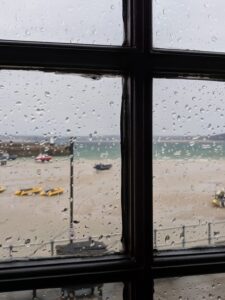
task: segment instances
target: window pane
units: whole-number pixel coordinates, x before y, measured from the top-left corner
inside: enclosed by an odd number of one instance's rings
[[[65,287],[46,289],[41,289],[26,291],[14,291],[10,292],[0,293],[0,300],[20,300],[41,299],[51,300],[66,299],[70,300],[81,299],[85,300],[89,299],[98,300],[104,299],[112,300],[114,299],[119,300],[123,299],[123,283],[99,283],[101,284],[91,285],[90,284],[77,286],[77,285]]]
[[[0,111],[1,115],[0,150],[0,184],[1,188],[0,199],[0,218],[1,222],[0,235],[0,259],[5,259],[17,257],[28,257],[64,255],[87,256],[108,254],[121,251],[121,205],[120,201],[121,177],[120,144],[120,120],[122,81],[121,77],[108,77],[53,73],[34,71],[0,70]]]
[[[225,224],[224,220],[225,200],[224,190],[225,186],[224,178],[225,160],[225,135],[224,112],[224,101],[225,83],[212,81],[180,79],[154,79],[153,88],[153,153],[154,217],[154,234],[155,248],[161,249],[216,245],[225,243]]]
[[[0,0],[1,7],[0,14],[0,39],[12,40],[35,41],[58,42],[71,43],[94,44],[121,45],[123,41],[122,1],[123,0],[112,0],[108,1],[100,0],[96,1],[78,0],[56,0],[52,1],[36,0],[22,0],[18,1],[12,0]]]
[[[180,299],[178,300],[186,299],[205,300],[212,299],[221,300],[224,298],[225,288],[225,274],[211,274],[209,275],[191,276],[175,278],[159,279],[155,280],[154,285],[154,289],[155,291],[154,296],[154,300],[175,300]]]
[[[153,5],[153,46],[159,48],[182,49],[225,52],[224,27],[224,20],[225,4],[223,0],[216,0],[212,1],[204,0],[185,0],[181,1],[177,0],[154,0]]]

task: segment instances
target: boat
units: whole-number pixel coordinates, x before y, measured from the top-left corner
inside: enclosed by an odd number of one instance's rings
[[[9,160],[16,160],[17,159],[17,155],[13,154],[9,154],[8,159]]]
[[[0,193],[4,192],[5,191],[5,187],[1,186],[0,187]]]
[[[39,194],[42,196],[54,196],[62,194],[64,191],[64,189],[59,187],[55,188],[54,188],[43,191]]]
[[[53,157],[47,154],[40,154],[34,159],[38,162],[49,162],[52,158]]]
[[[97,170],[101,170],[99,171],[108,170],[112,167],[112,164],[104,164],[100,163],[98,164],[97,164],[93,167]]]
[[[38,187],[30,187],[32,188],[21,189],[15,192],[15,195],[20,196],[25,196],[29,195],[38,194],[42,192],[42,188]]]

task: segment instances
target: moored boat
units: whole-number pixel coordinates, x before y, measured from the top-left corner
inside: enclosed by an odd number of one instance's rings
[[[49,162],[52,158],[53,157],[47,154],[40,154],[34,159],[38,162]]]
[[[29,195],[38,194],[42,192],[42,188],[38,187],[30,187],[32,188],[28,188],[17,190],[15,193],[15,195],[20,196],[25,196]]]
[[[56,187],[56,188],[49,189],[41,192],[40,195],[43,196],[54,196],[62,194],[64,191],[64,189],[60,187]]]
[[[104,164],[100,163],[98,164],[97,164],[93,167],[97,170],[101,170],[99,171],[108,170],[112,167],[112,164]]]

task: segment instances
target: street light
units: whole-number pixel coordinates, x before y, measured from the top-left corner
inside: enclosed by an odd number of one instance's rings
[[[73,166],[74,160],[74,139],[72,136],[70,139],[69,151],[70,153],[70,226],[69,228],[70,232],[69,237],[70,235],[70,243],[73,243],[74,235],[74,230],[73,226],[74,222],[73,218],[74,200],[74,164]]]

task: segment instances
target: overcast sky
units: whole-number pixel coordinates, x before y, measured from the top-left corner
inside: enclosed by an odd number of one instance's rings
[[[47,73],[39,71],[30,71],[2,70],[0,73],[0,135],[53,135],[57,136],[104,135],[119,135],[120,131],[120,118],[122,87],[122,79],[119,77],[101,77],[97,80],[72,74],[63,74]]]
[[[170,80],[154,79],[153,106],[153,117],[154,121],[153,130],[155,135],[208,135],[225,133],[225,119],[224,115],[225,101],[225,83],[219,82],[191,80]],[[159,48],[182,49],[225,52],[225,0],[153,0],[153,42],[154,46]]]
[[[2,71],[0,73],[0,135],[70,135],[119,135],[122,84],[121,77],[105,77],[95,80],[77,75],[59,74],[30,71]],[[121,45],[123,41],[122,0],[20,0],[0,0],[0,39],[15,40],[57,42],[117,45]]]
[[[211,135],[225,133],[225,83],[223,82],[181,79],[154,79],[153,88],[153,131],[154,135],[178,135],[182,136],[199,135]]]
[[[121,78],[102,78],[97,81],[75,75],[68,75],[30,71],[0,71],[0,134],[21,134],[88,135],[96,132],[100,134],[119,134],[119,129],[122,87]],[[18,0],[0,0],[0,38],[39,41],[117,45],[121,45],[123,40],[122,0]],[[225,84],[207,81],[175,80],[154,80],[154,135],[200,135],[224,133],[224,106]],[[153,0],[153,34],[154,46],[158,47],[213,51],[225,51],[225,39],[224,28],[225,0]]]
[[[123,41],[122,3],[122,0],[0,0],[0,39],[4,39],[38,41],[94,44],[121,45]]]
[[[153,22],[154,26],[153,35],[154,46],[163,48],[184,49],[210,51],[225,52],[225,34],[224,30],[225,2],[224,0],[153,0]]]

